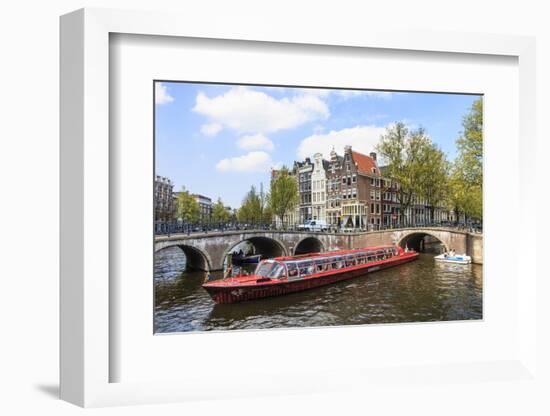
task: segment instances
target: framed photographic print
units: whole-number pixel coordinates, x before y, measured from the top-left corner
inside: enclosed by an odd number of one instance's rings
[[[367,389],[374,392],[399,379],[403,390],[414,383],[530,380],[535,368],[535,269],[529,244],[536,232],[524,210],[530,186],[526,178],[534,136],[534,42],[530,38],[468,34],[435,34],[369,30],[360,35],[344,32],[328,36],[321,26],[305,35],[298,28],[282,31],[273,26],[247,26],[243,17],[243,35],[222,24],[212,28],[189,16],[87,9],[61,17],[61,241],[61,394],[63,399],[86,406]],[[523,227],[502,229],[510,220],[498,206],[516,214]],[[502,262],[502,253],[509,253],[512,240],[514,253]]]
[[[313,88],[163,81],[154,81],[155,99],[155,333],[237,329],[255,329],[482,319],[482,214],[483,108],[481,95]]]

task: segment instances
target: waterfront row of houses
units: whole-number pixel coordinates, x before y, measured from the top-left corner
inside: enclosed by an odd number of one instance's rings
[[[154,195],[154,205],[155,221],[173,221],[176,217],[176,211],[177,199],[180,192],[173,192],[174,185],[170,179],[162,176],[155,176]],[[207,222],[211,219],[212,211],[212,199],[206,196],[198,194],[190,194],[195,199],[199,206],[200,214],[199,214],[201,222]]]
[[[295,161],[290,171],[297,183],[299,201],[295,209],[282,218],[274,218],[275,223],[289,225],[303,224],[311,219],[324,221],[331,227],[358,229],[374,229],[399,226],[404,219],[407,225],[420,225],[430,223],[453,222],[457,220],[453,212],[439,206],[431,207],[421,197],[413,196],[413,202],[401,216],[401,205],[398,199],[399,184],[391,181],[385,174],[385,168],[378,166],[377,155],[373,152],[367,155],[354,151],[351,146],[346,146],[343,155],[337,154],[333,148],[327,161],[321,153],[316,153],[312,158],[307,158],[303,161]],[[171,221],[176,219],[176,203],[179,193],[173,191],[173,183],[166,177],[156,176],[155,185],[155,221]],[[199,194],[191,194],[200,207],[200,222],[209,222],[212,215],[212,198]],[[279,171],[272,169],[272,179],[276,177]],[[430,215],[433,209],[433,219]]]
[[[329,226],[359,229],[377,229],[381,227],[398,226],[402,220],[400,204],[397,197],[399,184],[393,182],[384,175],[385,169],[378,166],[376,153],[373,152],[367,155],[354,151],[351,146],[346,146],[343,155],[339,155],[332,149],[329,160],[324,160],[322,153],[316,153],[313,158],[294,162],[291,173],[297,181],[299,194],[299,203],[295,210],[288,214],[282,221],[290,224],[303,223],[309,220],[324,220]],[[456,221],[453,212],[441,207],[433,207],[433,218],[429,218],[432,208],[419,197],[413,196],[413,202],[403,215],[408,225],[432,222]],[[272,178],[277,177],[278,171],[272,170]],[[280,223],[282,219],[276,219]]]

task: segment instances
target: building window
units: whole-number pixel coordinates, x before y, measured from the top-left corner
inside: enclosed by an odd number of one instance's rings
[[[355,183],[357,182],[357,179],[356,174],[353,174],[352,177],[352,182]]]

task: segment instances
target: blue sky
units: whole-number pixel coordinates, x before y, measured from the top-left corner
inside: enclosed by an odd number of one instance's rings
[[[351,144],[354,150],[367,154],[372,151],[387,126],[400,120],[412,128],[423,127],[432,139],[452,160],[456,155],[455,141],[462,129],[462,119],[478,96],[470,95],[339,90],[221,85],[172,82],[156,82],[155,87],[155,162],[156,174],[168,177],[174,182],[176,191],[183,186],[190,191],[208,196],[215,200],[220,196],[225,204],[237,209],[251,185],[268,187],[271,167],[291,166],[294,160],[301,160],[319,151],[328,159],[332,145],[341,155],[344,145]]]

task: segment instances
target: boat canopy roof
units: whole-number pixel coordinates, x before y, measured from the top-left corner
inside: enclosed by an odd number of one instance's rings
[[[283,262],[288,266],[293,264],[300,265],[323,263],[348,260],[364,257],[366,257],[367,261],[374,257],[382,255],[395,255],[399,252],[396,246],[382,246],[380,247],[374,247],[362,249],[341,251],[329,253],[316,253],[304,256],[282,257],[276,258],[272,260]]]
[[[326,271],[350,267],[398,255],[399,249],[394,246],[383,246],[381,247],[371,247],[363,249],[339,251],[330,253],[316,253],[302,256],[282,257],[271,259],[261,261],[256,270],[255,275],[266,278],[275,279],[284,277],[288,275],[289,278],[301,277]]]

